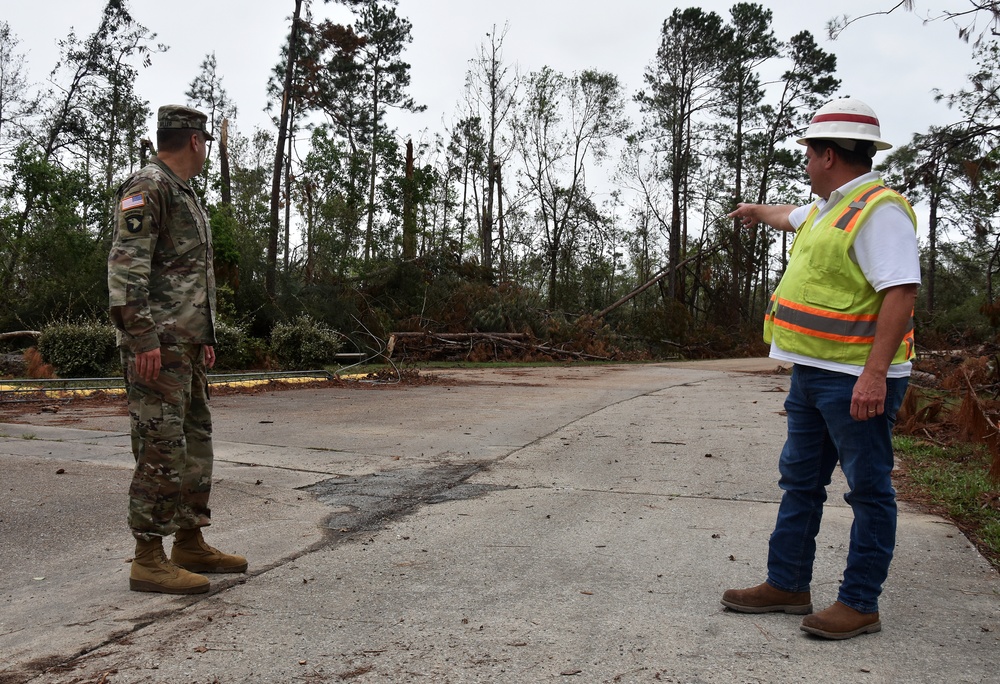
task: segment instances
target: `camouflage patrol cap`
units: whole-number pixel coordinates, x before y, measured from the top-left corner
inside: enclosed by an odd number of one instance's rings
[[[159,108],[157,126],[158,130],[175,129],[192,129],[201,131],[205,136],[207,140],[214,140],[214,137],[206,130],[207,115],[195,109],[181,105],[164,105]]]

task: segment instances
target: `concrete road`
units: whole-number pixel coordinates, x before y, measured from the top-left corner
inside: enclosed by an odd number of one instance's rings
[[[249,556],[248,574],[214,576],[210,594],[183,598],[127,591],[132,542],[124,521],[131,462],[123,409],[80,402],[51,411],[18,414],[0,405],[0,684],[207,684],[301,682],[560,682],[791,683],[997,682],[1000,669],[1000,585],[997,574],[955,527],[936,517],[901,507],[897,553],[881,604],[883,632],[838,643],[803,634],[795,615],[735,615],[718,604],[723,589],[755,584],[764,578],[767,540],[777,508],[776,461],[784,435],[782,404],[789,380],[771,361],[438,371],[436,384],[299,390],[214,398],[217,458],[210,543]],[[840,480],[833,484],[819,543],[813,601],[821,608],[835,600],[851,521]]]

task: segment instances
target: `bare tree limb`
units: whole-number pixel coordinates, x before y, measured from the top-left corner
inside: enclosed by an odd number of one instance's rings
[[[1000,36],[1000,2],[996,0],[968,0],[970,7],[962,11],[950,10],[942,10],[938,16],[929,16],[923,21],[926,23],[943,19],[949,20],[957,27],[959,38],[967,43],[978,30],[979,34],[974,43],[977,47],[986,35]],[[915,0],[902,0],[887,10],[871,12],[857,17],[839,16],[827,22],[828,37],[835,41],[847,27],[860,20],[880,15],[888,15],[902,7],[911,12],[915,9]],[[976,21],[982,14],[986,14],[988,23],[985,28],[977,29]]]

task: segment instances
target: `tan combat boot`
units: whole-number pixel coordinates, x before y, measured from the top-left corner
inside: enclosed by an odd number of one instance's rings
[[[193,572],[216,573],[237,573],[246,572],[248,565],[246,558],[241,556],[223,553],[205,542],[200,528],[178,530],[175,535],[175,542],[171,551],[171,561],[187,570]]]
[[[177,594],[189,594],[209,592],[210,584],[208,579],[202,576],[188,571],[174,564],[166,558],[160,537],[152,541],[137,541],[135,555],[131,567],[129,584],[132,591]]]

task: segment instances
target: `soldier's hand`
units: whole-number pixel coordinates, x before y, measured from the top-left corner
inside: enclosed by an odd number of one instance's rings
[[[160,349],[158,348],[149,351],[136,354],[135,361],[137,374],[146,382],[151,382],[157,380],[161,367],[161,356]]]
[[[206,366],[209,369],[213,367],[216,360],[216,356],[214,351],[214,347],[210,345],[204,345],[204,358]]]

